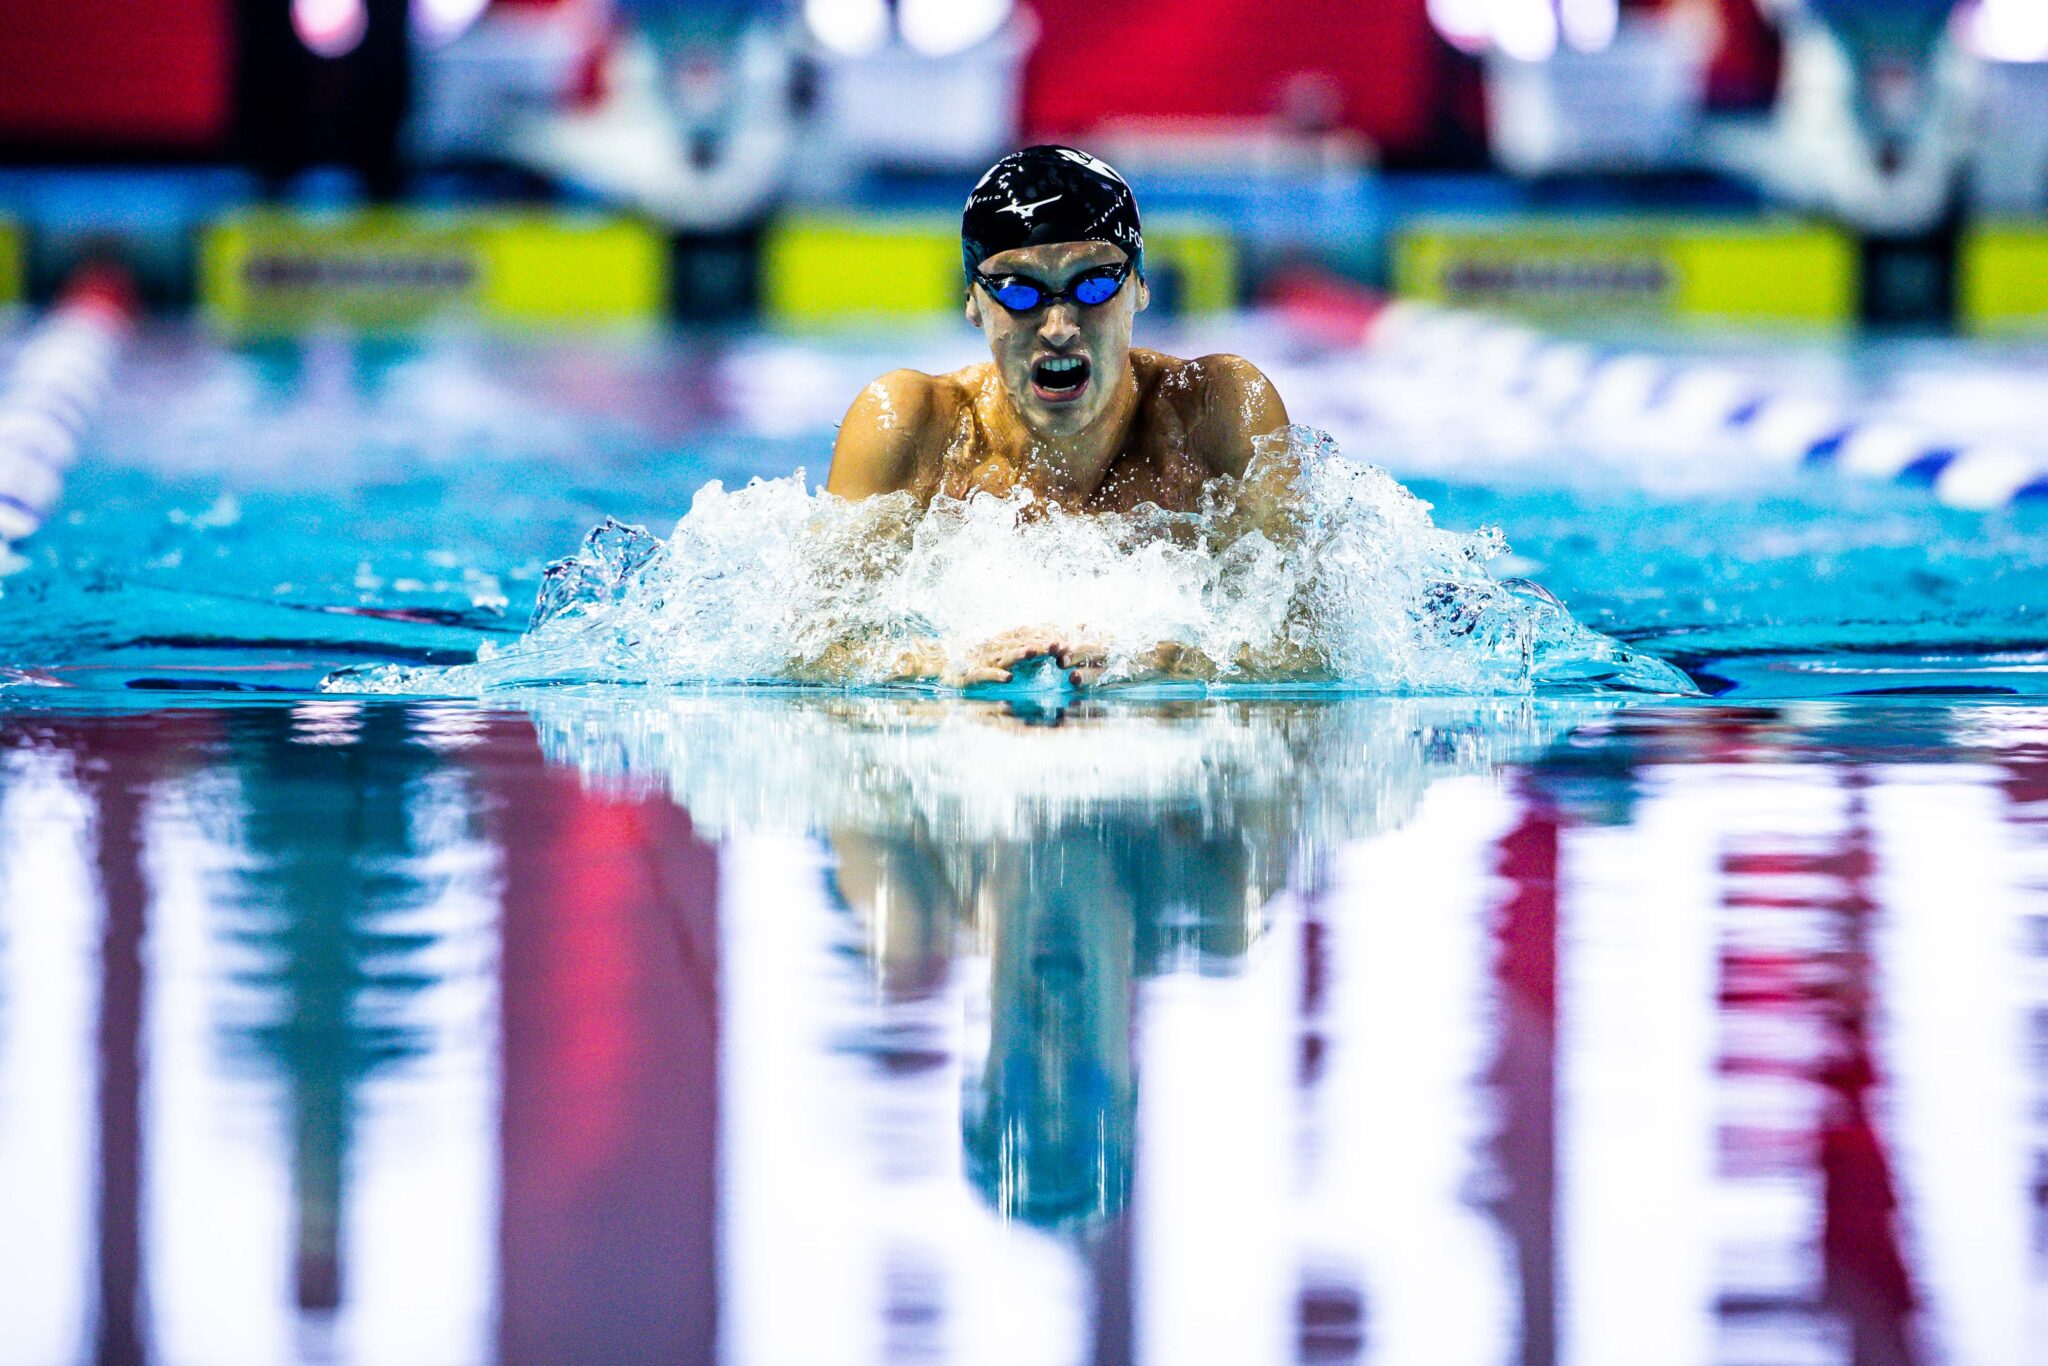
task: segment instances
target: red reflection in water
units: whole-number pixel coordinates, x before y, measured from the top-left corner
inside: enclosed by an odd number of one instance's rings
[[[1498,843],[1495,868],[1509,885],[1493,925],[1499,952],[1494,967],[1500,987],[1502,1018],[1498,1052],[1489,1078],[1501,1094],[1501,1122],[1495,1146],[1507,1185],[1497,1207],[1517,1260],[1522,1319],[1519,1361],[1525,1366],[1546,1366],[1557,1357],[1558,1295],[1556,1227],[1557,1165],[1556,1133],[1558,986],[1557,974],[1560,816],[1542,797],[1527,799],[1521,818]]]
[[[1870,887],[1877,863],[1860,779],[1853,777],[1844,826],[1835,837],[1811,846],[1790,840],[1737,846],[1723,855],[1724,907],[1810,917],[1827,930],[1819,947],[1795,948],[1796,932],[1775,945],[1746,946],[1732,937],[1722,951],[1722,1013],[1800,1024],[1807,1048],[1750,1057],[1730,1046],[1721,1067],[1726,1075],[1774,1076],[1817,1089],[1816,1106],[1779,1116],[1779,1125],[1724,1130],[1724,1163],[1733,1174],[1818,1167],[1822,1227],[1816,1232],[1822,1270],[1817,1303],[1846,1324],[1854,1366],[1904,1366],[1918,1359],[1911,1330],[1916,1300],[1898,1230],[1898,1198],[1888,1148],[1870,1109],[1881,1078],[1872,1047],[1877,985],[1872,942],[1882,910]]]
[[[715,1353],[717,1276],[717,868],[715,851],[695,838],[686,816],[667,801],[609,800],[586,793],[572,775],[545,769],[528,727],[506,722],[496,733],[483,779],[495,797],[494,832],[503,850],[503,1201],[500,1230],[500,1352],[511,1361],[710,1361]]]
[[[1895,1221],[1898,1201],[1885,1143],[1872,1120],[1869,1105],[1879,1074],[1871,1049],[1875,994],[1871,941],[1880,909],[1868,887],[1874,865],[1865,806],[1860,791],[1852,798],[1847,835],[1835,857],[1818,859],[1809,871],[1830,873],[1846,883],[1846,894],[1835,905],[1842,936],[1839,986],[1832,1002],[1835,1047],[1815,1078],[1830,1094],[1821,1129],[1820,1163],[1824,1182],[1824,1301],[1849,1321],[1856,1366],[1884,1366],[1916,1360],[1908,1327],[1915,1303]]]

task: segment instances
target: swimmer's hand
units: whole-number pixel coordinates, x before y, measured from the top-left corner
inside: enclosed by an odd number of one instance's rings
[[[1099,679],[1107,663],[1107,646],[1088,637],[1084,628],[1062,632],[1044,628],[1017,628],[977,645],[960,667],[948,671],[941,680],[952,686],[1012,682],[1016,667],[1030,658],[1051,656],[1076,687],[1087,687]]]
[[[1077,688],[1091,687],[1101,680],[1109,663],[1109,646],[1089,635],[1085,627],[1067,631],[1027,628],[1007,632],[978,646],[964,666],[945,675],[944,681],[954,686],[1012,682],[1016,668],[1031,658],[1051,657]],[[1174,641],[1162,641],[1137,655],[1127,672],[1120,672],[1116,682],[1189,681],[1213,681],[1221,670],[1201,649]]]
[[[894,647],[884,656],[871,648],[837,647],[804,674],[811,677],[843,677],[850,673],[881,674],[881,681],[897,683],[935,681],[950,687],[1011,683],[1019,666],[1035,658],[1051,658],[1076,688],[1087,688],[1101,680],[1109,662],[1109,646],[1089,635],[1086,628],[1060,629],[1038,627],[1010,630],[976,646],[959,666],[953,664],[935,639]],[[1115,681],[1121,683],[1168,681],[1212,681],[1221,673],[1218,665],[1198,647],[1163,640],[1138,654]]]

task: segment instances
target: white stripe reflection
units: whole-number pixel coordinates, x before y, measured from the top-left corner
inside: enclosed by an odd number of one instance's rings
[[[418,910],[376,917],[376,930],[422,935],[403,966],[425,983],[392,1001],[354,1003],[359,1018],[404,1029],[408,1055],[374,1070],[347,1095],[294,1096],[302,1080],[226,1038],[233,1025],[287,1009],[257,956],[226,931],[233,887],[250,871],[247,852],[210,834],[238,830],[244,804],[233,783],[215,773],[160,788],[148,826],[148,866],[152,888],[145,1156],[148,1171],[147,1260],[154,1347],[161,1360],[225,1365],[290,1361],[465,1363],[491,1359],[495,1329],[498,1173],[498,1022],[491,850],[463,833],[465,797],[451,780],[423,784],[410,813],[420,851],[405,871],[430,885]],[[307,1253],[293,1238],[324,1211],[307,1209],[306,1148],[293,1142],[295,1111],[348,1106],[348,1143],[339,1156],[338,1306],[301,1308],[295,1272]]]
[[[1889,1121],[1905,1232],[1927,1327],[1950,1361],[1978,1366],[2017,1366],[2041,1360],[2043,1305],[2030,1299],[2031,1218],[2036,1206],[2029,1147],[2026,958],[2016,832],[2005,820],[1997,769],[1946,765],[1887,768],[1867,798],[1877,840],[1876,883],[1887,912],[1878,948],[1883,1012],[1879,1061],[1890,1087]]]
[[[1716,897],[1720,826],[1731,813],[1729,793],[1681,768],[1644,771],[1629,826],[1575,826],[1564,832],[1559,853],[1559,1065],[1557,1111],[1562,1360],[1581,1366],[1631,1366],[1651,1359],[1663,1366],[1705,1366],[1712,1359],[1716,1289],[1714,1192],[1718,960]]]
[[[98,900],[89,865],[90,811],[59,755],[21,750],[0,756],[0,1230],[0,1361],[41,1362],[69,1361],[90,1338],[95,1119],[95,1033]]]
[[[369,1081],[362,1094],[344,1246],[349,1262],[341,1328],[355,1361],[475,1363],[492,1359],[495,1347],[500,1180],[501,1020],[497,963],[499,942],[496,850],[488,842],[467,838],[469,798],[452,771],[443,769],[417,785],[411,820],[420,853],[412,872],[439,892],[410,917],[391,916],[382,927],[432,938],[406,965],[434,982],[405,1001],[405,1018],[421,1037],[420,1055]]]
[[[221,883],[243,871],[239,853],[198,829],[192,813],[207,810],[216,829],[238,825],[243,807],[235,785],[216,772],[162,788],[147,833],[152,883],[149,1008],[145,1024],[149,1062],[145,1157],[149,1173],[145,1233],[155,1348],[166,1361],[204,1361],[225,1366],[292,1360],[300,1347],[291,1316],[290,1179],[284,1086],[272,1075],[223,1067],[217,997],[237,962],[211,925]]]
[[[1354,1259],[1361,1270],[1369,1360],[1385,1364],[1428,1361],[1437,1366],[1494,1366],[1510,1357],[1518,1316],[1506,1247],[1494,1219],[1473,1197],[1483,1186],[1482,1157],[1495,1120],[1479,1083],[1493,1052],[1497,1026],[1490,978],[1493,843],[1515,820],[1514,802],[1493,779],[1465,776],[1432,785],[1412,819],[1396,831],[1342,847],[1331,860],[1324,913],[1330,942],[1331,1042],[1308,1227],[1320,1255]]]
[[[791,838],[736,838],[721,848],[719,857],[721,1210],[720,1362],[738,1366],[785,1361],[831,1366],[877,1359],[879,1273],[871,1231],[863,1229],[853,1193],[863,1188],[849,1166],[853,1152],[834,1082],[827,984],[834,975],[818,853],[809,842]]]
[[[1295,1192],[1293,1077],[1299,934],[1295,899],[1284,892],[1268,910],[1277,918],[1232,976],[1200,976],[1186,968],[1143,982],[1138,989],[1137,1147],[1132,1201],[1136,1359],[1147,1366],[1289,1360],[1292,1356],[1295,1246],[1288,1216]]]

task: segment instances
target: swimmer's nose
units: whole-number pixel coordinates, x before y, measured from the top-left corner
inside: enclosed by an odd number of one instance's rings
[[[1076,312],[1072,306],[1063,301],[1049,309],[1039,331],[1039,339],[1048,346],[1055,349],[1063,349],[1075,342],[1081,335]]]

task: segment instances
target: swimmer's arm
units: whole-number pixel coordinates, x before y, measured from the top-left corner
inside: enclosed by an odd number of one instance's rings
[[[947,681],[950,664],[942,648],[934,641],[921,642],[879,641],[862,639],[834,641],[813,657],[791,660],[787,672],[794,681],[814,683],[906,683]]]
[[[1212,474],[1235,481],[1234,503],[1249,525],[1281,544],[1291,543],[1301,532],[1299,513],[1299,460],[1292,450],[1282,444],[1261,459],[1254,460],[1262,439],[1284,431],[1289,419],[1283,403],[1270,381],[1251,363],[1238,356],[1217,355],[1192,363],[1201,369],[1198,390],[1201,406],[1193,427],[1197,450],[1207,458]]]
[[[943,408],[938,379],[913,370],[897,370],[881,377],[866,387],[854,401],[839,429],[826,486],[828,492],[850,499],[860,499],[909,489],[915,484],[930,444],[931,431]]]
[[[1254,457],[1256,438],[1282,431],[1290,423],[1283,401],[1267,377],[1251,362],[1233,354],[1207,356],[1191,363],[1197,374],[1198,409],[1192,431],[1197,451],[1204,457],[1213,473],[1240,480]]]

